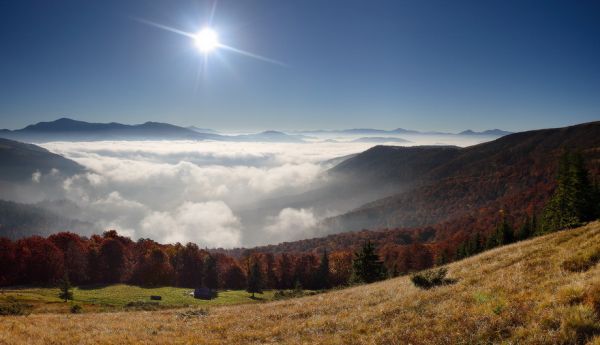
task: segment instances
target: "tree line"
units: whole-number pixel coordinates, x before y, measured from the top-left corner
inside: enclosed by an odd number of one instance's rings
[[[284,253],[276,254],[247,251],[239,258],[200,248],[195,243],[179,244],[161,244],[149,239],[134,241],[111,230],[99,235],[94,235],[89,238],[68,232],[57,233],[46,238],[34,236],[14,241],[0,237],[0,286],[19,285],[50,285],[62,282],[65,276],[75,285],[101,285],[125,283],[147,286],[207,287],[213,289],[244,289],[253,284],[263,289],[293,289],[298,287],[316,290],[345,285],[361,281],[370,282],[387,275],[388,271],[396,275],[430,267],[435,254],[432,246],[416,243],[406,246],[392,246],[377,248],[369,242],[355,252],[351,250],[315,253]],[[364,269],[356,262],[364,262],[367,266],[373,257],[379,263]],[[371,272],[374,266],[377,273]]]

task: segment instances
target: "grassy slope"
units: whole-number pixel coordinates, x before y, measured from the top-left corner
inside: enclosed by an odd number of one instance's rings
[[[561,263],[583,250],[600,247],[600,222],[585,227],[553,234],[501,248],[449,265],[449,276],[458,279],[458,283],[425,291],[415,288],[406,277],[314,296],[277,302],[238,306],[211,307],[208,316],[181,318],[181,310],[150,312],[127,312],[77,315],[41,314],[27,317],[6,317],[0,321],[0,344],[78,343],[129,344],[133,343],[194,344],[302,343],[307,344],[476,344],[480,343],[533,344],[575,343],[577,336],[574,331],[587,323],[590,330],[600,326],[586,301],[593,286],[600,287],[600,264],[578,274],[561,270]],[[600,345],[600,338],[596,338],[592,343]]]
[[[271,300],[273,296],[273,291],[266,291],[261,295],[256,296],[261,299],[254,300],[250,298],[248,293],[244,291],[221,291],[217,298],[209,301],[196,299],[189,295],[191,289],[171,287],[148,288],[126,285],[111,285],[111,286],[91,288],[77,288],[73,289],[74,297],[73,303],[81,304],[85,311],[110,311],[121,310],[130,302],[144,301],[149,303],[151,295],[158,295],[163,298],[159,303],[160,307],[171,308],[193,306],[209,306],[251,303],[263,300]],[[22,288],[18,289],[0,289],[0,303],[12,296],[19,301],[33,306],[33,313],[62,312],[69,312],[70,303],[64,303],[58,296],[59,292],[58,288]]]

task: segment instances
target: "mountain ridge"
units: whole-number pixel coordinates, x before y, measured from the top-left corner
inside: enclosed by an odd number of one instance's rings
[[[16,130],[0,129],[0,137],[14,140],[35,142],[56,141],[91,141],[114,140],[195,140],[202,141],[206,140],[223,141],[252,142],[303,142],[305,137],[276,131],[265,131],[260,133],[244,135],[223,135],[207,129],[203,130],[192,126],[187,128],[161,122],[148,121],[141,124],[128,125],[115,122],[105,123],[95,123],[76,120],[67,117],[63,117],[53,121],[39,122]]]
[[[0,137],[15,140],[37,142],[66,140],[71,141],[126,140],[204,140],[227,141],[302,142],[310,138],[303,134],[312,134],[325,133],[347,135],[362,135],[363,137],[354,140],[358,142],[410,142],[405,139],[393,137],[379,137],[383,135],[432,135],[477,136],[498,137],[512,133],[510,132],[496,129],[477,132],[466,130],[459,133],[425,132],[400,128],[389,130],[366,128],[361,128],[337,130],[324,130],[294,131],[294,134],[273,130],[267,130],[253,134],[225,135],[211,129],[199,128],[194,126],[184,127],[162,122],[148,121],[141,124],[128,125],[116,122],[100,123],[75,120],[64,116],[53,121],[44,121],[28,125],[23,128],[14,130],[0,129]]]
[[[509,210],[514,210],[516,214],[523,214],[517,207],[527,208],[527,199],[539,207],[548,195],[553,185],[553,177],[556,170],[558,155],[564,150],[582,150],[595,174],[600,170],[600,121],[560,128],[529,131],[512,134],[489,142],[463,148],[457,148],[455,156],[424,172],[413,189],[370,202],[348,213],[328,219],[325,224],[339,231],[350,230],[405,227],[420,227],[435,224],[474,213],[483,207],[500,209],[504,205]],[[359,155],[341,163],[342,166],[361,159],[365,161],[374,160],[373,164],[381,164],[385,167],[387,158],[371,154],[364,157]]]
[[[28,144],[8,139],[0,138],[0,177],[0,181],[7,181],[14,182],[27,180],[31,180],[33,173],[38,172],[42,174],[47,174],[53,171],[57,171],[67,175],[71,175],[83,172],[85,168],[79,164],[62,156],[51,152],[37,145]]]
[[[418,135],[458,135],[456,136],[465,135],[499,136],[515,133],[499,129],[492,129],[480,131],[474,131],[470,129],[465,130],[456,133],[435,131],[421,131],[399,128],[389,130],[369,128],[350,128],[352,129],[330,130],[313,130],[295,131],[299,133],[316,134],[330,133],[335,134],[358,135],[376,135],[395,134]]]

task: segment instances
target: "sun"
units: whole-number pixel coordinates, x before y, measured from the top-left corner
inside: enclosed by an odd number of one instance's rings
[[[199,52],[203,54],[204,65],[208,61],[208,54],[218,49],[242,55],[269,63],[287,67],[285,63],[263,56],[231,46],[221,42],[218,34],[210,25],[210,23],[201,30],[195,33],[185,31],[158,23],[153,22],[141,19],[139,19],[140,22],[183,36],[193,40],[195,45]]]
[[[209,28],[204,28],[196,34],[194,39],[196,47],[203,53],[208,53],[216,49],[219,45],[218,35],[213,29]]]

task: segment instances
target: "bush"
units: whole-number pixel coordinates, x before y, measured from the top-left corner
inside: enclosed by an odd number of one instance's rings
[[[80,305],[76,304],[75,304],[71,306],[70,311],[73,314],[78,314],[82,312],[82,307]]]
[[[593,248],[593,249],[580,253],[571,258],[564,261],[561,266],[563,269],[572,272],[583,272],[588,270],[600,261],[600,248]]]
[[[15,315],[28,315],[31,313],[32,305],[26,304],[18,301],[13,297],[8,297],[6,302],[0,304],[0,316]]]
[[[446,278],[447,272],[447,268],[441,268],[437,269],[434,269],[421,272],[411,275],[411,280],[415,286],[424,289],[429,289],[438,286],[444,285],[451,284],[455,282],[455,280]]]

